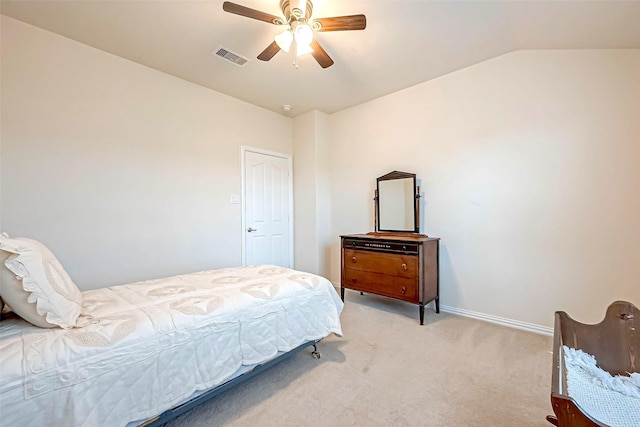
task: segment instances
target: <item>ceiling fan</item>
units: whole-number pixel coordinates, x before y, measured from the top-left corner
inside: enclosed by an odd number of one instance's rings
[[[322,68],[327,68],[334,64],[333,60],[314,38],[312,33],[317,32],[357,30],[363,30],[367,27],[365,14],[311,19],[313,8],[312,0],[281,0],[280,5],[284,18],[226,1],[223,4],[223,10],[228,12],[280,26],[286,26],[285,30],[274,37],[274,41],[263,51],[257,56],[259,60],[268,61],[272,58],[281,50],[288,52],[293,49],[296,59],[294,63],[297,68],[297,57],[310,53]]]

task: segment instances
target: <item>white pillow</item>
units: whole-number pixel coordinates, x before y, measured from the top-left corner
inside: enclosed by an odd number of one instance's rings
[[[13,311],[24,319],[37,326],[49,328],[54,327],[70,328],[74,326],[80,313],[82,302],[82,294],[50,250],[41,243],[31,239],[23,238],[11,238],[4,232],[0,237],[0,293],[5,303],[9,305]]]

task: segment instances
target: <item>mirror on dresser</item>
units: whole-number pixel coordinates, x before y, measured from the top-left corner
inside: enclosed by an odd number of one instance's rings
[[[419,233],[420,223],[419,219],[420,215],[419,205],[420,195],[416,180],[416,174],[396,171],[393,171],[376,179],[375,204],[375,232],[400,232]]]

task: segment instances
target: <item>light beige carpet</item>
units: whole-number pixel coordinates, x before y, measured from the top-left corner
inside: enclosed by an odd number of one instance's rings
[[[345,309],[342,316],[344,337],[330,336],[319,343],[321,360],[312,359],[309,348],[169,423],[167,427],[218,426],[519,426],[549,426],[544,417],[552,412],[549,400],[550,391],[552,338],[445,313],[436,314],[433,310],[426,310],[424,326],[419,325],[417,306],[379,297],[347,291]]]

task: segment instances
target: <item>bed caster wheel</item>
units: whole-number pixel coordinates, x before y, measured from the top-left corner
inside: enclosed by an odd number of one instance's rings
[[[311,354],[313,358],[317,359],[317,360],[321,358],[321,354],[317,351],[313,351]]]

